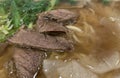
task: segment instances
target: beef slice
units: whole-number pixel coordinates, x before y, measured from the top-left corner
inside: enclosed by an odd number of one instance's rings
[[[73,49],[73,45],[70,40],[66,40],[65,38],[61,37],[56,37],[43,34],[41,34],[37,32],[33,31],[29,31],[22,29],[19,31],[12,37],[8,40],[11,44],[20,46],[28,48],[26,47],[30,47],[36,49],[47,51],[58,51],[62,52],[65,51],[69,51]]]
[[[41,19],[38,19],[37,22],[36,30],[39,32],[48,33],[49,34],[50,33],[54,33],[58,35],[59,34],[66,33],[68,31],[66,27],[62,26],[62,25],[55,22],[49,21],[47,21],[41,17]]]
[[[45,56],[44,52],[36,51],[29,49],[27,49],[15,47],[14,52],[15,52],[11,61],[8,62],[6,66],[7,66],[7,69],[9,73],[9,77],[12,78],[10,77],[15,78],[33,78],[41,67],[43,60],[45,57]]]
[[[56,22],[61,24],[65,26],[66,25],[70,24],[74,24],[77,20],[79,16],[75,13],[68,10],[62,9],[56,9],[58,10],[54,10],[43,13],[39,14],[39,15],[38,19],[41,19],[41,17],[47,20]],[[38,21],[38,22],[39,22],[40,21]]]

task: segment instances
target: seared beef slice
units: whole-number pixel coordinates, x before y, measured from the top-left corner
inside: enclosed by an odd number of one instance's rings
[[[59,32],[66,32],[66,28],[65,25],[73,24],[77,21],[78,15],[70,11],[63,9],[59,9],[57,10],[53,10],[48,12],[40,13],[38,17],[36,29],[37,31],[42,32],[56,31],[56,33]]]
[[[42,62],[44,58],[44,53],[39,51],[35,51],[27,49],[20,48],[16,48],[14,49],[15,53],[12,60],[11,59],[11,63],[10,61],[7,66],[10,68],[6,68],[9,70],[10,74],[10,76],[9,74],[10,78],[33,78],[33,76],[37,73],[40,68],[42,64]],[[14,73],[11,73],[12,72]]]
[[[59,51],[57,50],[62,51],[68,51],[74,48],[73,47],[73,46],[70,41],[65,39],[65,38],[60,37],[56,37],[52,36],[54,37],[47,35],[41,34],[36,32],[24,30],[25,29],[22,29],[17,33],[10,39],[8,40],[13,44],[14,44],[24,47],[29,47],[41,50],[50,51],[48,50],[52,51],[50,50],[54,51],[52,50],[56,51],[54,50]]]
[[[42,13],[40,14],[38,19],[42,19],[40,18],[42,17],[47,20],[53,21],[59,23],[61,23],[63,25],[69,24],[73,24],[77,21],[78,17],[79,16],[75,13],[68,10],[62,9],[56,9],[58,10],[53,10],[48,12]]]
[[[55,22],[49,21],[47,21],[41,18],[41,19],[38,20],[37,24],[36,29],[38,32],[49,33],[62,33],[60,34],[65,33],[67,32],[67,28]]]

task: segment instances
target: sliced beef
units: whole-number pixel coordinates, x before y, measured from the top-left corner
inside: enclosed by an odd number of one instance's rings
[[[56,51],[60,52],[69,51],[73,49],[73,45],[71,41],[69,39],[65,38],[68,31],[68,29],[64,26],[66,25],[75,23],[76,19],[77,19],[77,15],[74,13],[67,10],[61,9],[58,10],[54,10],[49,12],[45,12],[40,14],[38,19],[37,22],[36,30],[27,30],[23,28],[20,29],[14,36],[7,40],[14,46],[15,44],[14,52],[15,52],[12,59],[7,65],[7,69],[9,69],[10,78],[32,78],[39,69],[40,65],[42,65],[42,62],[44,58],[45,52],[52,51]],[[64,33],[64,37],[60,35],[60,34]],[[11,72],[12,70],[12,74]]]
[[[24,30],[25,29],[21,29],[18,33],[16,33],[13,37],[9,39],[9,43],[10,41],[13,45],[14,44],[24,47],[30,47],[36,49],[50,51],[56,51],[54,50],[59,51],[68,51],[73,49],[73,46],[70,41],[65,39],[65,38],[60,37],[56,37],[47,35],[41,34],[37,32]]]
[[[37,26],[36,25],[36,30],[39,32],[43,32],[48,34],[51,33],[53,34],[54,33],[58,35],[64,33],[66,33],[68,31],[67,28],[55,22],[49,21],[44,20],[46,19],[40,18],[42,19],[38,19]]]
[[[63,25],[74,24],[76,21],[78,17],[78,15],[73,12],[69,11],[70,10],[60,9],[56,9],[58,10],[53,10],[48,12],[42,13],[39,15],[38,19],[41,19],[41,17],[47,20],[53,21],[59,23]],[[39,21],[38,20],[38,22],[39,22]]]
[[[44,58],[45,54],[43,52],[31,50],[29,49],[17,48],[17,47],[14,49],[15,53],[12,60],[7,64],[7,69],[9,70],[9,74],[10,78],[33,78],[33,76],[37,73],[40,68],[42,64],[42,62]]]
[[[44,54],[45,53],[36,51],[23,49],[17,48],[15,50],[15,54],[13,58],[14,60],[17,71],[18,77],[21,78],[33,78],[33,77],[38,70],[38,69],[40,66],[41,64],[42,66],[42,62],[44,58]]]

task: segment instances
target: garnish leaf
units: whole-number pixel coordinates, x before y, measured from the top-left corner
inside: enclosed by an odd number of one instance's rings
[[[20,15],[18,9],[18,8],[15,1],[13,0],[12,0],[11,5],[11,12],[13,23],[15,28],[18,27],[19,27],[20,23]]]

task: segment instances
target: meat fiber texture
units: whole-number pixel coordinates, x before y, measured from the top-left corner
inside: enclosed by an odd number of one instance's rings
[[[18,47],[14,48],[14,51],[15,53],[12,59],[12,60],[9,61],[7,65],[7,69],[9,73],[10,72],[9,74],[10,78],[12,77],[13,78],[34,78],[32,77],[36,74],[34,73],[37,73],[40,68],[42,64],[42,62],[45,56],[44,52],[34,51],[29,49],[17,48]]]
[[[73,47],[72,43],[65,39],[66,38],[58,37],[54,37],[47,35],[42,34],[35,32],[27,31],[22,29],[17,33],[16,33],[13,37],[9,39],[9,43],[10,41],[13,45],[14,44],[24,47],[28,47],[37,49],[47,51],[54,51],[52,50],[56,51],[54,50],[59,51],[61,51],[59,52],[64,51],[68,51],[72,49]]]
[[[40,13],[38,17],[36,29],[38,32],[50,32],[51,30],[51,32],[55,31],[56,33],[59,32],[67,32],[67,28],[64,26],[69,25],[75,24],[78,18],[78,15],[75,13],[68,10],[62,9],[57,9],[59,10],[54,10],[47,12]]]

